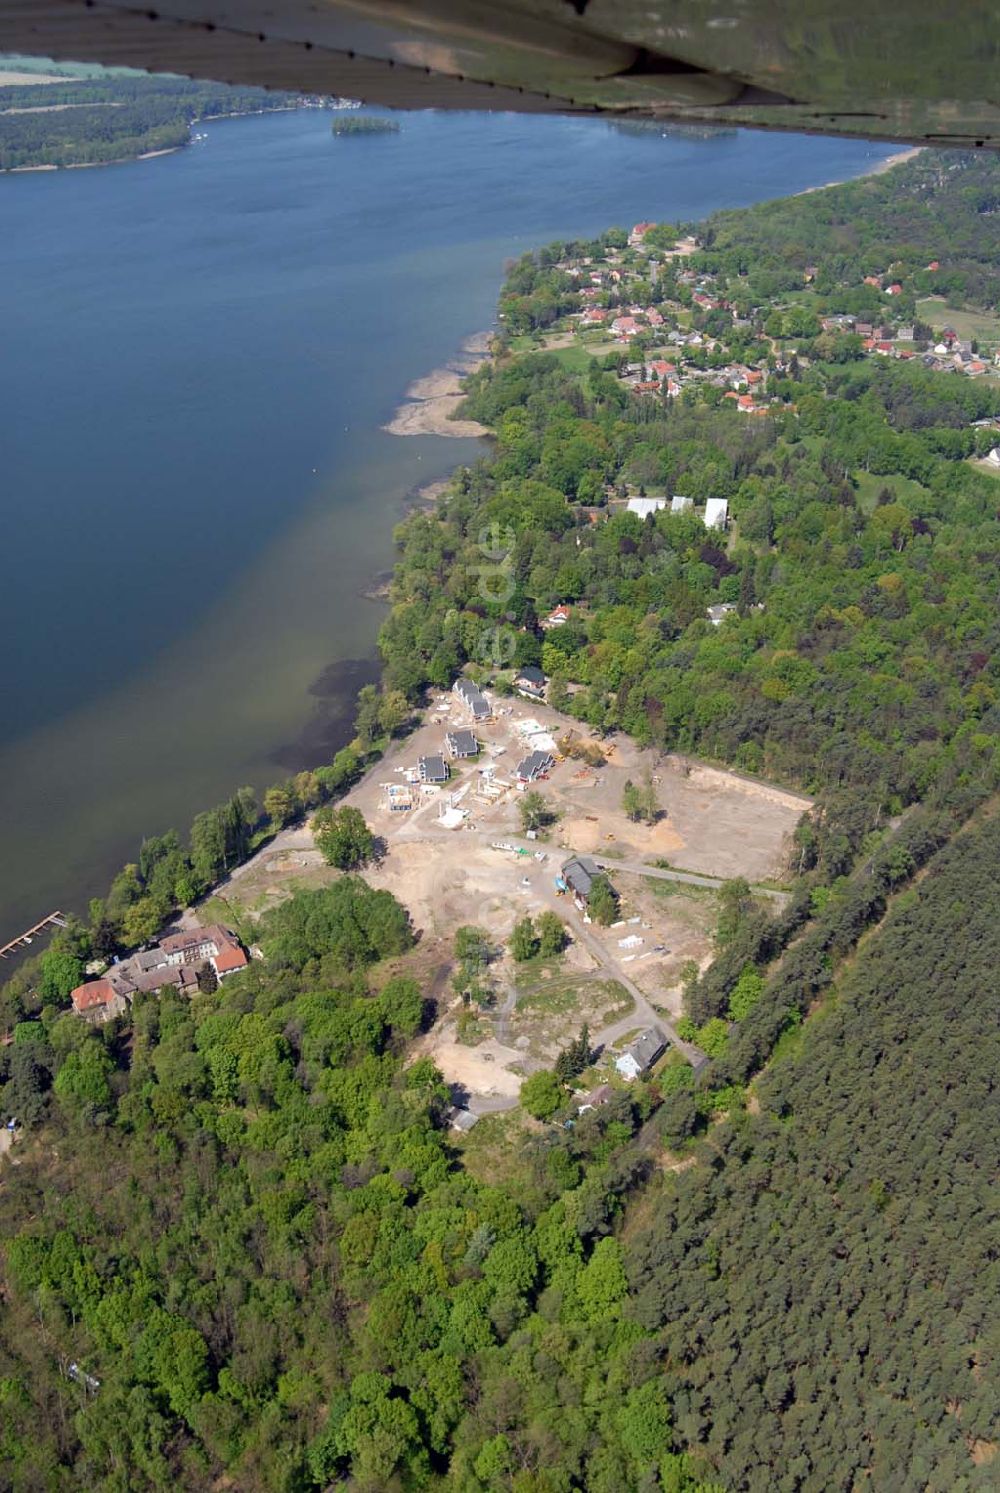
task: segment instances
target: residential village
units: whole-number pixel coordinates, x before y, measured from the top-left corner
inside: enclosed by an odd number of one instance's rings
[[[714,272],[691,264],[708,255],[694,236],[671,241],[660,226],[642,221],[631,229],[626,246],[559,260],[552,268],[565,276],[568,300],[578,305],[532,335],[536,344],[566,356],[574,347],[602,360],[636,396],[658,395],[671,400],[696,391],[731,402],[739,414],[752,417],[794,412],[794,405],[780,389],[781,379],[809,366],[809,356],[798,343],[823,338],[824,355],[834,359],[877,358],[919,362],[923,367],[973,378],[1000,379],[1000,326],[991,327],[992,339],[979,341],[949,323],[945,298],[933,295],[933,279],[942,267],[936,259],[921,267],[919,288],[911,288],[897,265],[862,277],[856,289],[870,292],[867,303],[877,308],[866,315],[816,312],[816,266],[805,267],[802,290],[759,306],[733,294]],[[996,421],[987,424],[1000,436]]]

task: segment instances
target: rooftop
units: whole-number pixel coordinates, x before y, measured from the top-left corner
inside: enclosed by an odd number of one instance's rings
[[[554,759],[548,751],[538,749],[531,752],[518,764],[517,771],[519,777],[523,779],[531,779],[550,769],[554,764]]]
[[[460,756],[473,756],[479,751],[479,742],[473,730],[462,728],[445,734],[446,745],[453,754]]]
[[[74,1009],[80,1014],[106,1005],[117,999],[117,993],[107,979],[101,978],[78,986],[72,991],[71,998]]]
[[[578,856],[566,861],[562,868],[562,877],[571,888],[583,896],[588,896],[595,878],[601,874],[598,865],[588,856]]]
[[[652,1027],[642,1032],[625,1050],[622,1057],[631,1056],[641,1071],[649,1067],[664,1050],[667,1045],[667,1040],[660,1028]]]

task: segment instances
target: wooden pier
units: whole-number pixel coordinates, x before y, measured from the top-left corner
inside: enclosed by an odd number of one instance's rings
[[[58,910],[49,914],[46,918],[0,948],[0,958],[6,958],[31,944],[37,936],[54,927],[67,927],[67,920],[64,914]]]

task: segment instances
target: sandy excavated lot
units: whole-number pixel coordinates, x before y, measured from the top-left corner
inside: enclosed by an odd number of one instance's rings
[[[586,927],[569,899],[556,895],[555,878],[569,853],[595,853],[629,862],[667,860],[672,868],[718,877],[781,878],[787,864],[790,835],[810,800],[729,773],[639,748],[621,735],[602,744],[608,761],[596,770],[565,757],[537,787],[560,817],[534,844],[522,836],[515,766],[530,749],[520,729],[534,723],[557,740],[577,727],[536,701],[494,698],[495,718],[476,729],[483,750],[476,760],[452,762],[449,783],[440,789],[410,787],[414,807],[405,812],[390,811],[387,784],[402,788],[420,756],[444,754],[445,731],[470,724],[459,701],[451,694],[434,698],[422,724],[391,751],[347,797],[385,843],[385,856],[364,874],[372,884],[389,889],[407,907],[420,936],[413,973],[437,972],[438,1021],[416,1049],[431,1054],[447,1078],[477,1110],[511,1106],[524,1076],[545,1063],[588,1021],[593,1035],[603,1026],[612,1041],[636,1023],[628,1016],[636,1002],[617,981],[624,979],[659,1012],[680,1014],[680,973],[686,961],[710,962],[716,913],[715,890],[656,880],[607,867],[621,899],[621,922],[613,928]],[[447,977],[456,927],[474,922],[504,946],[515,920],[549,907],[559,913],[574,939],[565,956],[549,969],[515,966],[505,955],[492,968],[497,1007],[460,1036],[457,1023],[462,1014]],[[232,901],[256,914],[304,886],[322,885],[336,877],[312,846],[308,828],[286,831],[223,890]],[[638,778],[649,765],[665,816],[652,828],[630,823],[620,809],[625,780]],[[482,767],[492,765],[497,783],[510,785],[493,801],[482,797]],[[441,812],[454,807],[456,828],[444,827]]]
[[[603,768],[590,770],[569,759],[558,762],[549,779],[536,785],[560,816],[549,843],[577,853],[598,852],[642,860],[666,859],[676,868],[723,878],[744,875],[752,882],[782,877],[787,866],[790,836],[810,799],[720,770],[640,748],[621,734],[603,744],[609,760]],[[517,725],[534,721],[557,740],[570,730],[587,741],[590,735],[537,701],[496,699],[497,717],[478,729],[485,751],[475,763],[454,763],[447,788],[425,796],[422,806],[406,815],[389,813],[380,783],[402,781],[401,767],[414,765],[420,755],[443,752],[445,730],[470,724],[454,696],[439,697],[418,730],[396,748],[350,796],[380,834],[385,835],[395,857],[407,842],[438,842],[442,833],[461,846],[461,854],[445,852],[444,862],[433,867],[411,854],[410,907],[414,896],[424,898],[430,877],[432,912],[437,916],[441,899],[449,900],[450,888],[476,876],[477,861],[467,850],[471,830],[501,840],[520,831],[516,790],[492,806],[474,798],[482,763],[493,762],[498,778],[513,781],[517,763],[529,748]],[[638,780],[647,766],[651,769],[665,816],[653,827],[630,823],[620,809],[625,780]],[[458,807],[470,811],[463,830],[441,831],[435,823],[442,797],[453,796],[469,783]]]

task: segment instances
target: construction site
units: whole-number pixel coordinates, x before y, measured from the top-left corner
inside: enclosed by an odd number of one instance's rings
[[[421,1044],[475,1112],[511,1106],[523,1076],[546,1064],[586,1020],[597,1043],[609,1051],[654,1020],[671,1029],[681,1009],[681,971],[690,960],[703,967],[711,960],[718,887],[726,878],[745,877],[763,897],[781,901],[794,827],[811,802],[807,798],[721,770],[644,748],[620,734],[603,740],[536,700],[489,695],[476,703],[453,691],[434,695],[418,727],[397,743],[347,796],[384,844],[384,855],[363,873],[372,884],[389,889],[407,908],[422,937],[408,964],[435,996],[439,1017]],[[321,885],[339,875],[324,864],[306,829],[288,831],[224,889],[228,899],[254,915],[300,887]],[[499,952],[490,972],[496,998],[490,1010],[470,1014],[450,989],[454,931],[465,924],[483,928]],[[550,965],[517,966],[504,951],[515,921],[548,909],[559,914],[571,939],[566,952]],[[620,901],[614,927],[599,927],[563,875],[564,867],[577,856],[608,876]],[[659,812],[652,824],[632,822],[621,808],[625,782],[644,780],[654,790]],[[520,810],[528,791],[541,795],[548,823],[526,830]]]

